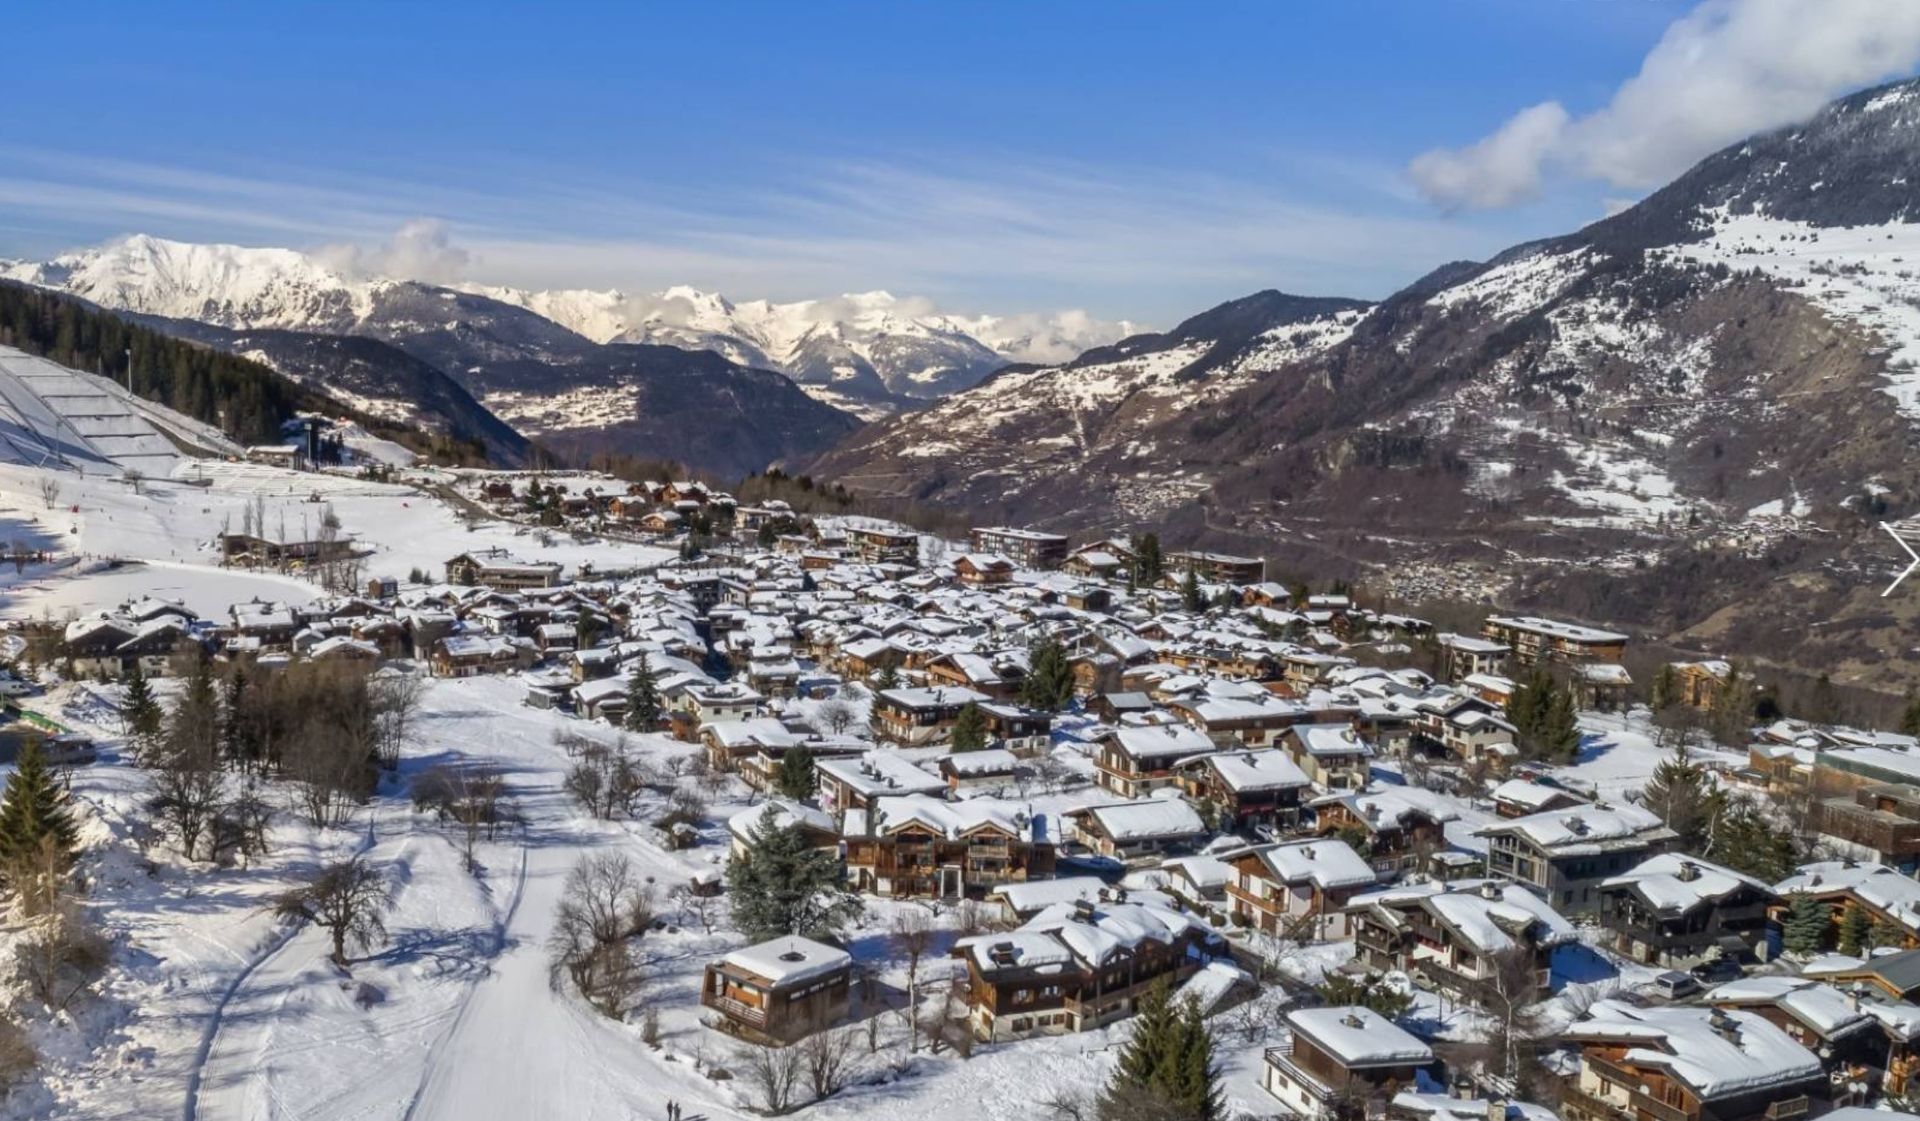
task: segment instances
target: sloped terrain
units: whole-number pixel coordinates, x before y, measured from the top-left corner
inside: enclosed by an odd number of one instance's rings
[[[188,245],[144,236],[49,261],[0,266],[0,276],[74,295],[140,317],[155,328],[255,356],[376,416],[412,423],[460,440],[478,440],[497,460],[510,464],[525,458],[527,436],[587,454],[604,451],[675,460],[727,474],[744,474],[782,459],[814,454],[857,425],[852,416],[809,397],[788,378],[740,366],[713,353],[598,343],[530,310],[474,293],[395,279],[356,280],[293,250]],[[371,340],[385,347],[323,342],[328,338]]]
[[[1157,526],[1172,540],[1270,556],[1292,573],[1358,578],[1407,598],[1497,596],[1807,665],[1887,656],[1905,648],[1896,617],[1867,603],[1899,565],[1876,521],[1920,510],[1914,422],[1920,419],[1920,224],[1908,223],[1920,171],[1920,83],[1906,82],[1846,98],[1807,123],[1727,148],[1641,204],[1572,236],[1518,247],[1485,264],[1452,263],[1373,308],[1272,324],[1251,342],[1199,327],[1132,341],[1058,368],[1009,372],[932,410],[864,430],[813,467],[855,487],[1057,528],[1104,531]],[[1712,623],[1737,606],[1761,627]],[[1235,318],[1230,304],[1189,324]]]
[[[236,454],[241,450],[215,431],[154,404],[135,398],[105,378],[72,370],[10,347],[0,347],[0,462],[110,476],[134,472],[151,477],[168,477],[188,456],[188,448],[207,455]]]

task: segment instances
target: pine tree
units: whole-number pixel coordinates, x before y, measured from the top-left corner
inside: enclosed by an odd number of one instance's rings
[[[806,750],[792,749],[783,755],[774,775],[774,782],[777,790],[786,797],[797,800],[803,800],[813,795],[816,789],[817,777],[812,754]]]
[[[874,691],[885,691],[895,689],[900,686],[900,677],[897,667],[892,664],[885,664],[872,678],[871,683]]]
[[[1141,1096],[1152,1092],[1156,1080],[1175,1055],[1179,1023],[1167,983],[1157,983],[1141,998],[1131,1022],[1131,1034],[1099,1103],[1100,1112],[1104,1117],[1119,1114],[1138,1116]]]
[[[163,724],[163,711],[154,696],[149,682],[136,658],[125,680],[125,699],[122,709],[124,723],[129,742],[136,754],[148,751],[157,743]]]
[[[1783,924],[1783,948],[1790,952],[1809,955],[1818,953],[1824,944],[1831,925],[1831,907],[1809,895],[1797,894],[1791,897],[1788,913]]]
[[[43,841],[50,839],[55,846],[63,866],[71,862],[78,835],[64,793],[48,769],[44,752],[38,739],[29,739],[20,748],[15,769],[0,797],[0,864],[9,864],[30,858],[40,851]]]
[[[1909,695],[1901,720],[1899,729],[1902,734],[1915,737],[1920,737],[1920,696]]]
[[[1160,1090],[1174,1108],[1173,1115],[1186,1121],[1215,1121],[1225,1115],[1224,1097],[1214,1056],[1214,1042],[1197,1003],[1191,1000],[1184,1002],[1174,1035],[1174,1045],[1160,1082]]]
[[[1134,571],[1138,584],[1151,587],[1157,584],[1164,574],[1164,557],[1158,536],[1153,532],[1134,538],[1131,544],[1135,555]]]
[[[1688,759],[1683,749],[1657,766],[1643,791],[1642,805],[1678,834],[1678,847],[1685,852],[1701,852],[1717,811],[1715,791],[1705,767]]]
[[[1181,600],[1183,608],[1190,613],[1200,613],[1206,608],[1205,598],[1198,580],[1197,572],[1194,567],[1188,567],[1181,586]]]
[[[1795,840],[1790,831],[1778,827],[1753,804],[1745,799],[1737,799],[1725,805],[1712,827],[1712,845],[1708,855],[1732,869],[1769,882],[1777,882],[1792,874],[1799,860]]]
[[[951,733],[951,750],[956,753],[982,750],[987,744],[988,730],[984,712],[975,703],[969,702],[959,712]]]
[[[1677,673],[1671,663],[1663,663],[1657,672],[1652,683],[1650,694],[1650,706],[1656,713],[1676,703],[1678,691]]]
[[[727,876],[733,922],[750,939],[757,942],[786,935],[831,939],[863,912],[859,898],[845,889],[843,872],[838,857],[828,850],[811,847],[798,827],[780,825],[778,809],[769,804],[753,830],[749,842],[729,861]]]
[[[1021,683],[1020,695],[1024,703],[1036,708],[1056,710],[1066,705],[1073,696],[1074,685],[1071,664],[1063,647],[1054,639],[1048,638],[1035,645],[1030,653],[1028,674]]]
[[[625,720],[628,729],[638,731],[653,731],[657,729],[661,713],[661,700],[656,679],[651,667],[648,655],[644,651],[639,657],[628,686]]]
[[[1860,955],[1870,948],[1871,920],[1864,908],[1856,904],[1847,906],[1842,918],[1838,941],[1841,952],[1852,955]]]
[[[1539,734],[1539,753],[1541,758],[1560,763],[1571,763],[1577,758],[1580,744],[1576,713],[1571,690],[1556,687],[1552,691]]]
[[[1741,672],[1739,665],[1735,664],[1730,667],[1728,678],[1715,696],[1710,715],[1712,731],[1716,740],[1725,746],[1744,750],[1751,732],[1756,702],[1756,696],[1750,678]]]
[[[209,761],[215,760],[220,743],[220,707],[209,664],[205,658],[196,658],[189,674],[186,689],[174,706],[166,735],[168,751],[185,758]]]
[[[245,712],[247,679],[244,669],[236,665],[224,683],[222,718],[220,722],[220,733],[223,755],[230,761],[238,762],[250,759],[252,754],[244,732],[243,712]]]

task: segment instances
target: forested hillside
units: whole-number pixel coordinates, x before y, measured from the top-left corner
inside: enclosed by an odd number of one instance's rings
[[[12,346],[72,368],[109,376],[125,384],[131,366],[131,387],[138,395],[215,426],[240,443],[278,442],[282,424],[304,410],[355,420],[369,430],[436,460],[459,463],[484,462],[486,456],[476,443],[443,437],[368,416],[287,378],[264,365],[227,352],[185,341],[129,322],[85,302],[21,284],[0,281],[0,345]]]

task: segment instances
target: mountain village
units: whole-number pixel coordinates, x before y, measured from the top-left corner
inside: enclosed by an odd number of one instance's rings
[[[1494,610],[1470,633],[1270,580],[1259,558],[1163,549],[1152,534],[1089,540],[995,525],[952,541],[872,518],[804,514],[685,480],[367,464],[309,470],[298,448],[264,448],[234,477],[316,499],[367,474],[453,525],[438,563],[387,571],[420,516],[319,514],[295,533],[206,461],[184,460],[168,480],[78,476],[72,514],[47,501],[65,470],[8,468],[10,514],[54,531],[93,504],[114,523],[153,502],[226,502],[217,533],[169,543],[212,580],[184,600],[155,589],[94,610],[39,611],[11,623],[5,754],[59,794],[85,902],[45,904],[62,921],[0,935],[22,962],[52,944],[111,948],[60,957],[11,997],[49,1055],[136,1047],[159,1032],[139,988],[215,1003],[206,1044],[185,1073],[136,1058],[64,1077],[157,1104],[186,1088],[190,1116],[238,1116],[253,1094],[311,1092],[333,1072],[281,1053],[243,1014],[265,986],[347,994],[304,1012],[332,1033],[380,1033],[452,1001],[454,1028],[359,1093],[433,1075],[433,1051],[457,1046],[475,992],[508,979],[481,948],[456,980],[410,966],[407,943],[446,937],[447,894],[497,923],[492,954],[547,955],[558,998],[595,1009],[628,1068],[673,1070],[675,1107],[778,1113],[930,1083],[962,1090],[1015,1064],[1089,1062],[1085,1043],[1195,1024],[1227,1102],[1242,1117],[1776,1121],[1908,1100],[1920,1033],[1920,744],[1913,736],[1766,714],[1736,662],[1671,662],[1635,681],[1628,633]],[[128,978],[125,956],[162,960],[206,921],[241,939],[238,976]],[[368,741],[342,758],[274,713],[287,696],[363,710]],[[207,897],[212,916],[127,924],[115,911],[123,891]],[[1027,1108],[1084,1116],[1093,1091],[1069,1079],[1034,1084]],[[309,902],[343,876],[371,885],[343,915]],[[16,1090],[8,1108],[52,1109],[59,1076]],[[541,927],[522,928],[533,863],[549,881]],[[58,546],[18,561],[20,579],[76,565]],[[140,557],[117,556],[78,581],[142,571]],[[550,835],[580,829],[604,838],[580,855]],[[547,559],[562,540],[600,550],[572,564]]]
[[[1677,0],[1649,4],[1075,5],[381,5],[376,15],[247,4],[202,21],[99,5],[31,6],[0,194],[0,1121],[1815,1121],[1920,1121],[1920,144],[1920,0]]]

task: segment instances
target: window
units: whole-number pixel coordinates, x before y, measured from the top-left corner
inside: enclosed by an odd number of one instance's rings
[[[1014,990],[1012,1002],[1016,1005],[1030,1003],[1033,997],[1033,993],[1032,989],[1022,988]]]

